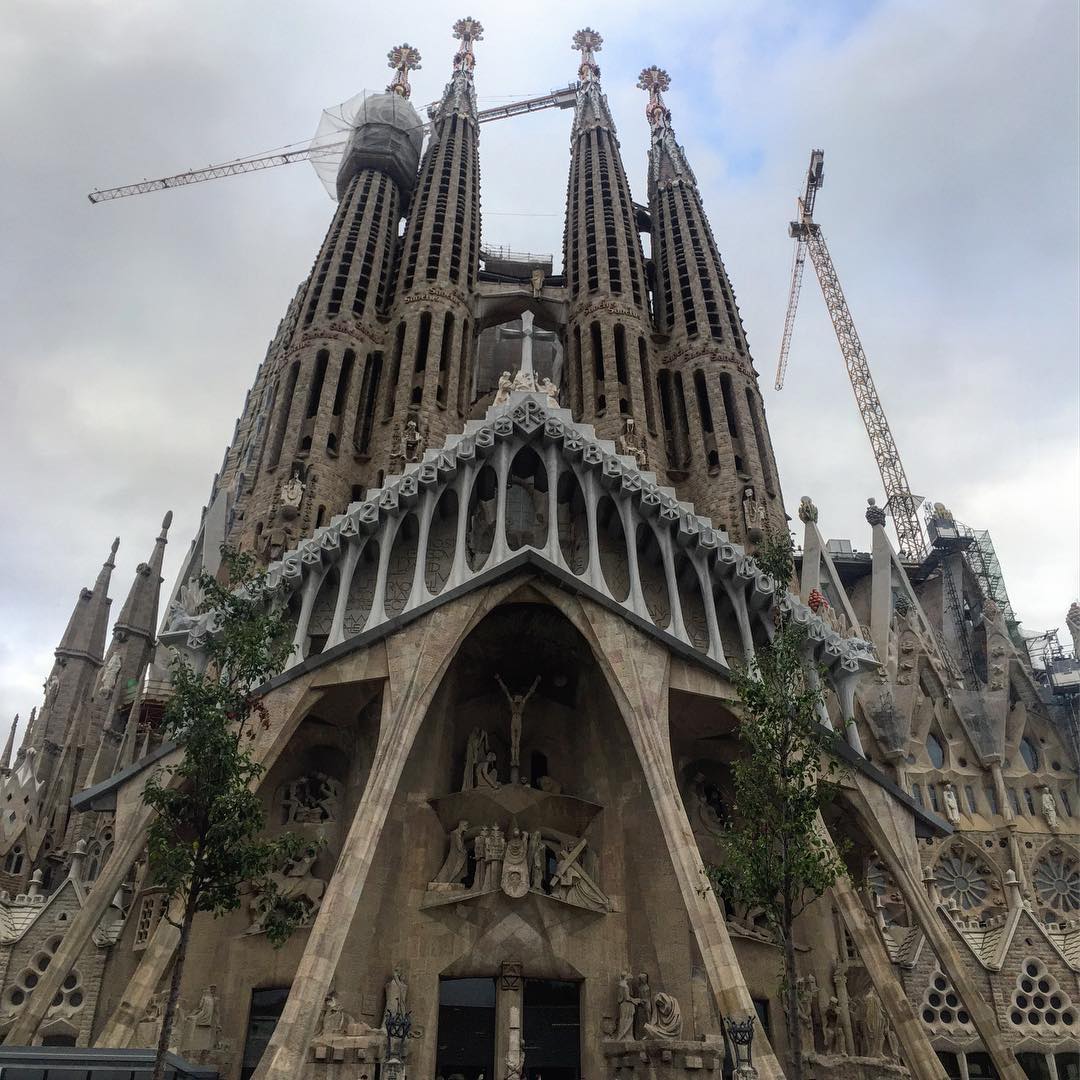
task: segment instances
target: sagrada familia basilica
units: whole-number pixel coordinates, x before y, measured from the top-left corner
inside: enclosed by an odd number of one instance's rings
[[[393,83],[361,101],[336,178],[338,204],[325,237],[258,370],[174,593],[158,599],[170,514],[110,626],[112,548],[94,583],[78,596],[37,709],[0,758],[0,1062],[3,1077],[90,1076],[145,1076],[178,937],[147,863],[143,781],[176,752],[160,735],[172,651],[198,660],[216,624],[202,606],[197,573],[219,571],[221,543],[258,553],[291,621],[292,663],[263,690],[269,723],[255,741],[269,830],[298,832],[320,842],[277,874],[281,891],[304,905],[306,922],[280,950],[268,942],[258,895],[226,917],[196,919],[174,1034],[176,1075],[227,1080],[522,1080],[650,1080],[753,1075],[778,1080],[790,1070],[775,939],[757,911],[737,909],[709,884],[732,804],[740,706],[730,674],[770,640],[777,608],[804,626],[845,779],[823,822],[849,869],[796,923],[799,1017],[810,1078],[1080,1078],[1080,824],[1075,663],[1056,681],[1032,660],[944,505],[933,509],[927,558],[904,559],[887,536],[885,511],[870,502],[864,547],[824,538],[812,500],[797,502],[798,581],[772,581],[752,556],[765,531],[789,528],[761,393],[731,283],[664,97],[666,72],[642,72],[650,134],[647,205],[633,202],[597,62],[600,34],[579,31],[562,264],[482,253],[475,56],[481,25],[466,18],[454,26],[460,44],[426,144],[407,81],[420,56],[408,45],[392,51]],[[725,1032],[725,1021],[755,1017],[751,1067]]]

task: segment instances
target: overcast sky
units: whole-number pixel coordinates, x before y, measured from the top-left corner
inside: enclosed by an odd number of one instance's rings
[[[266,344],[317,250],[334,206],[306,163],[91,207],[87,191],[200,166],[309,138],[324,108],[387,82],[386,50],[405,40],[423,52],[412,99],[420,106],[438,97],[449,74],[454,17],[471,13],[485,24],[475,75],[481,107],[563,86],[576,76],[570,35],[587,23],[605,36],[600,62],[634,196],[644,202],[648,131],[636,74],[653,62],[669,70],[675,131],[687,150],[734,286],[759,370],[789,514],[806,493],[818,502],[822,531],[868,548],[865,498],[883,493],[817,284],[808,268],[785,390],[771,389],[789,282],[791,243],[786,231],[812,146],[826,149],[826,180],[817,208],[914,491],[949,505],[960,520],[992,532],[1015,609],[1028,631],[1064,625],[1064,612],[1078,594],[1078,22],[1076,0],[840,0],[836,4],[761,0],[513,4],[477,2],[458,11],[441,4],[251,0],[6,0],[0,12],[1,237],[0,326],[4,375],[0,407],[6,494],[0,557],[0,730],[35,703],[78,589],[92,582],[115,534],[122,538],[112,593],[117,613],[137,564],[148,556],[164,510],[175,510],[164,588],[170,587]],[[554,111],[484,126],[481,141],[485,242],[560,256],[570,114]]]

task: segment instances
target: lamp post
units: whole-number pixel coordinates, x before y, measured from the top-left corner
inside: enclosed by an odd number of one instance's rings
[[[382,1073],[384,1080],[399,1080],[403,1077],[404,1053],[404,1044],[412,1029],[411,1013],[404,1011],[393,1013],[387,1010],[384,1016],[384,1025],[387,1035],[387,1052]],[[397,1045],[395,1050],[395,1039]]]
[[[752,1014],[741,1020],[725,1017],[725,1024],[729,1041],[733,1049],[735,1058],[734,1080],[756,1080],[758,1073],[752,1062],[752,1046],[755,1030],[756,1016]]]

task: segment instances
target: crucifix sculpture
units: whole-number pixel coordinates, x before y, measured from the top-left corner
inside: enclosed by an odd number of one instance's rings
[[[518,783],[520,775],[520,743],[522,727],[522,719],[525,706],[540,682],[540,676],[536,677],[528,691],[523,694],[511,692],[497,673],[495,678],[510,704],[511,710],[511,760],[510,777],[511,783]]]

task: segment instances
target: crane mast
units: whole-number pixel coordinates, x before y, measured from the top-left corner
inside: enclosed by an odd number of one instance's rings
[[[804,195],[798,200],[798,221],[791,223],[789,232],[797,243],[785,329],[777,375],[777,389],[782,388],[805,255],[810,255],[841,350],[860,413],[872,447],[896,530],[901,557],[922,561],[928,553],[918,513],[919,500],[912,495],[899,452],[874,383],[868,361],[820,227],[813,219],[814,204],[823,179],[823,150],[813,150],[811,156]]]

